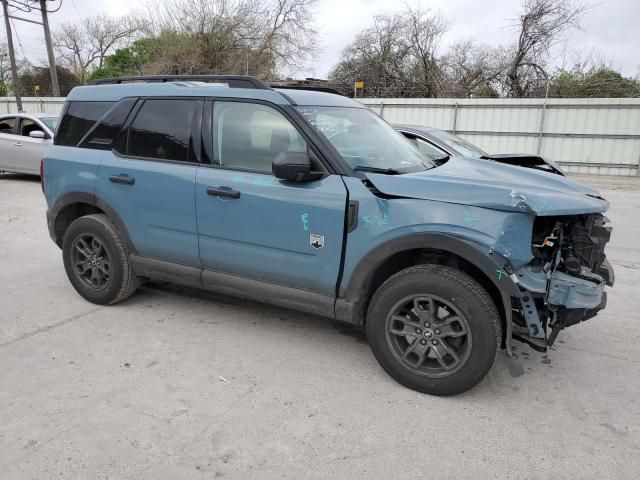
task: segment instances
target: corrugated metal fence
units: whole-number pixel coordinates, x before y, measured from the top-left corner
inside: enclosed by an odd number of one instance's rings
[[[612,175],[640,175],[640,99],[633,98],[615,99],[516,99],[412,99],[364,98],[359,100],[384,117],[389,123],[428,126],[451,131],[491,153],[532,153],[541,155],[559,162],[568,172],[578,173]]]
[[[640,99],[490,99],[421,99],[365,98],[360,101],[379,113],[391,123],[429,126],[451,131],[491,153],[536,153],[557,161],[570,172],[592,174],[617,175],[640,175]],[[64,98],[30,98],[23,98],[23,108],[28,112],[59,113],[64,103]],[[7,113],[16,112],[15,98],[0,98],[0,109]]]
[[[29,97],[23,97],[22,100],[24,111],[30,113],[49,113],[57,115],[61,110],[66,99],[62,97],[49,97],[45,98]],[[14,97],[0,97],[0,110],[3,113],[13,113],[17,112],[17,108]]]

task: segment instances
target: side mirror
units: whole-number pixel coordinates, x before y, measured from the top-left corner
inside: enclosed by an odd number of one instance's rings
[[[274,176],[280,179],[296,182],[302,182],[314,180],[319,178],[323,175],[319,172],[311,172],[311,161],[307,152],[281,152],[274,160],[272,164],[272,172]]]
[[[45,134],[43,131],[39,130],[34,130],[29,133],[29,137],[34,138],[40,139],[44,139],[45,138]]]

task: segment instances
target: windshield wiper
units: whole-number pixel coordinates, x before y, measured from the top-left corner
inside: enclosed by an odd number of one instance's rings
[[[362,171],[374,173],[379,173],[383,174],[394,175],[401,174],[401,172],[395,169],[389,168],[383,168],[370,166],[358,165],[352,168],[355,171]]]

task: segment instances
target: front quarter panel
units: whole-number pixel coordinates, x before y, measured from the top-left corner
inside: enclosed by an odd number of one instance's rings
[[[352,275],[361,263],[367,261],[367,254],[383,244],[414,234],[440,234],[459,239],[476,248],[479,253],[491,259],[495,264],[508,266],[510,271],[531,261],[532,257],[531,247],[532,229],[534,216],[530,214],[500,211],[437,201],[397,198],[386,199],[376,196],[358,179],[351,177],[343,177],[349,191],[349,199],[359,203],[357,228],[348,235],[346,249],[345,262],[340,292],[340,296],[344,296]],[[507,272],[494,271],[496,282],[507,276]],[[430,248],[427,243],[419,248]]]

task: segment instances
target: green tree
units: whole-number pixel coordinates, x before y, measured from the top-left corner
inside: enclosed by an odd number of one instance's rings
[[[560,71],[554,78],[549,89],[550,96],[564,97],[591,98],[599,97],[604,98],[635,97],[640,96],[640,82],[634,79],[624,77],[619,73],[607,67],[602,66],[598,67],[593,67],[584,72],[580,65],[569,71]]]
[[[155,39],[149,38],[145,38],[136,40],[126,47],[117,49],[112,55],[108,55],[105,59],[103,67],[95,69],[88,78],[88,82],[98,79],[125,76],[142,75],[144,72],[144,66],[150,62],[153,57],[152,53],[154,48]]]
[[[50,71],[48,67],[37,67],[31,66],[24,69],[19,75],[20,83],[20,91],[21,95],[26,97],[37,96],[47,97],[53,95]],[[58,65],[56,67],[61,96],[66,96],[73,87],[81,84],[80,79],[68,69]],[[40,91],[35,90],[37,85]]]

